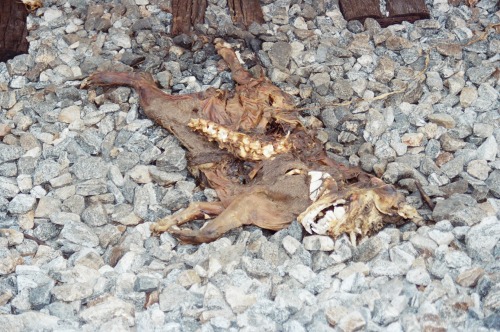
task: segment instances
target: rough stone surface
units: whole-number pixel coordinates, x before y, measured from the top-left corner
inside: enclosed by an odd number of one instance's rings
[[[336,1],[261,0],[265,24],[253,24],[246,30],[232,24],[226,1],[208,1],[205,22],[196,26],[194,34],[170,37],[172,15],[160,0],[95,1],[53,1],[28,15],[30,52],[0,64],[0,326],[7,331],[363,331],[482,331],[500,329],[498,276],[500,189],[499,131],[498,34],[484,28],[499,21],[496,1],[478,1],[474,6],[457,1],[426,1],[432,19],[382,28],[374,19],[346,22]],[[309,236],[295,220],[288,228],[275,233],[249,226],[233,231],[213,243],[196,246],[181,243],[167,233],[155,237],[149,230],[150,223],[187,206],[189,202],[218,200],[212,189],[200,187],[188,173],[186,151],[173,136],[144,117],[136,92],[129,88],[79,89],[81,79],[97,70],[144,71],[151,73],[167,93],[182,94],[213,88],[234,89],[231,75],[210,41],[215,37],[222,38],[237,50],[243,65],[259,76],[262,72],[299,103],[305,124],[318,127],[318,137],[333,158],[375,174],[398,187],[429,221],[422,225],[391,225],[353,245],[348,237]],[[433,212],[424,204],[414,182],[418,180],[435,205]]]

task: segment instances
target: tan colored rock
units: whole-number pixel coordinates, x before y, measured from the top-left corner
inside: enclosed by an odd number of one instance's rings
[[[151,176],[149,172],[149,167],[145,165],[136,165],[129,173],[130,177],[137,183],[142,184],[150,183],[152,180]]]
[[[453,117],[448,114],[442,113],[436,113],[428,116],[429,121],[446,128],[454,128],[456,124],[455,119],[454,121]]]
[[[463,107],[470,107],[473,103],[478,97],[478,93],[476,88],[474,87],[464,87],[461,92],[460,95],[460,105]]]
[[[21,229],[26,230],[33,229],[34,225],[34,217],[35,213],[33,210],[23,214],[19,215],[18,218],[18,223]]]
[[[11,128],[9,124],[1,123],[0,124],[0,137],[3,137],[11,132]]]
[[[441,54],[447,56],[452,56],[458,59],[462,58],[462,46],[458,44],[448,43],[441,43],[437,45],[436,46],[436,50]]]
[[[365,263],[361,262],[357,262],[350,265],[341,271],[339,272],[338,277],[342,280],[346,279],[346,278],[355,273],[360,273],[366,276],[368,275],[370,270],[368,266]]]
[[[341,330],[345,332],[352,332],[359,331],[363,330],[366,325],[366,321],[362,315],[359,311],[353,311],[351,312],[350,312],[339,321],[338,325]]]
[[[448,152],[442,152],[442,153],[438,155],[435,162],[438,167],[440,167],[450,161],[454,158],[452,153]]]
[[[192,285],[197,284],[201,282],[201,278],[200,277],[195,270],[191,269],[192,270],[187,270],[182,272],[178,277],[178,281],[180,285],[184,287],[188,287]]]
[[[407,133],[402,136],[402,143],[406,144],[407,146],[414,147],[420,146],[424,137],[424,134],[422,133]]]
[[[75,105],[72,105],[61,110],[61,111],[58,118],[60,122],[68,123],[72,123],[77,120],[80,119],[80,114],[81,110],[79,106]]]
[[[235,313],[241,313],[243,312],[257,301],[255,294],[246,294],[241,288],[233,286],[228,286],[225,292],[225,298]]]
[[[51,197],[42,197],[39,201],[37,207],[35,211],[35,217],[38,218],[49,218],[50,216],[51,215],[59,210],[60,202],[59,200]]]
[[[331,307],[326,310],[325,311],[325,315],[327,320],[330,325],[335,326],[339,323],[339,321],[349,313],[349,311],[346,307],[338,306],[333,306],[335,307]]]
[[[484,270],[483,269],[479,267],[475,267],[464,271],[457,276],[456,281],[458,284],[464,287],[474,287],[479,279],[484,274]]]

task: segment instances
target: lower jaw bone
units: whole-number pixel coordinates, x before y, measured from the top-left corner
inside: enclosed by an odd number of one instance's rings
[[[345,203],[344,199],[333,203],[329,206],[323,206],[308,212],[302,219],[299,215],[299,222],[301,222],[309,233],[315,233],[321,235],[331,235],[331,229],[338,228],[339,224],[343,224],[345,222],[346,210],[343,206],[337,205]],[[323,217],[318,217],[322,211],[326,210]],[[308,227],[304,226],[307,222]]]

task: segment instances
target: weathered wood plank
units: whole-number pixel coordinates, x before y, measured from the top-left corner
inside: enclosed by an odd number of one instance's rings
[[[376,19],[380,24],[383,27],[393,24],[397,24],[404,21],[413,22],[417,20],[429,18],[429,11],[425,4],[425,0],[386,0],[386,10],[388,14],[380,12],[380,0],[340,0],[339,2],[341,10],[346,20],[358,20],[362,22],[368,17]]]
[[[380,0],[340,0],[339,2],[340,8],[344,16],[347,21],[354,20],[358,20],[362,22],[367,18],[379,19],[384,17],[380,11]]]
[[[387,10],[389,14],[387,25],[392,24],[400,23],[403,21],[407,21],[412,23],[418,20],[422,19],[426,19],[430,17],[429,11],[425,4],[424,0],[413,0],[409,1],[405,0],[387,0],[386,5]]]
[[[172,27],[172,35],[178,35],[184,33],[189,34],[193,29],[194,25],[198,24],[202,24],[204,22],[205,12],[207,5],[207,0],[172,0],[172,13],[174,17]]]
[[[189,34],[193,29],[196,24],[201,24],[204,22],[205,12],[207,5],[207,0],[172,0],[172,12],[173,16],[172,35],[178,35],[184,33]],[[235,24],[246,28],[253,22],[261,24],[264,22],[263,15],[259,0],[228,0],[229,9],[232,19]]]
[[[17,55],[27,53],[29,44],[26,38],[27,34],[26,19],[28,12],[24,4],[16,0],[0,0],[0,61],[3,62]]]
[[[247,28],[253,21],[260,24],[264,23],[263,15],[262,10],[260,6],[259,0],[229,0],[228,2],[231,15],[234,23],[243,25]]]

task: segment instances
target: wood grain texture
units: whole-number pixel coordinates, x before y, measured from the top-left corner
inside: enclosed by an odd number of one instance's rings
[[[196,24],[203,24],[205,15],[205,11],[207,6],[207,0],[172,0],[172,12],[173,16],[172,35],[178,35],[184,33],[189,34],[193,29]]]
[[[341,10],[344,16],[347,21],[354,20],[358,20],[364,22],[365,19],[369,17],[375,19],[379,19],[383,17],[382,13],[380,11],[380,0],[362,0],[364,1],[356,0],[340,0],[339,2]]]
[[[424,0],[386,0],[386,9],[387,13],[380,13],[380,0],[340,0],[339,2],[341,11],[347,21],[354,20],[358,20],[364,23],[365,18],[373,18],[377,20],[383,28],[392,24],[398,24],[404,21],[407,21],[412,23],[417,20],[430,18],[428,7],[427,9]]]
[[[255,22],[260,24],[264,23],[263,15],[262,10],[260,6],[259,0],[229,0],[228,3],[233,22],[238,25],[239,24],[248,27],[251,23]]]
[[[207,0],[172,0],[172,11],[173,17],[172,35],[187,34],[192,32],[196,24],[203,24],[205,15],[205,11],[207,7]],[[228,0],[229,11],[231,15],[234,24],[246,28],[254,22],[260,24],[264,23],[263,15],[259,0]]]
[[[428,8],[426,6],[424,0],[413,0],[409,1],[405,0],[387,0],[386,7],[389,14],[389,17],[383,19],[378,22],[384,27],[393,24],[397,24],[406,21],[412,23],[418,20],[424,19],[428,19],[430,17]]]
[[[0,61],[3,62],[8,60],[19,54],[27,53],[29,44],[26,38],[27,34],[26,19],[28,12],[24,5],[20,1],[12,0],[0,0]]]

